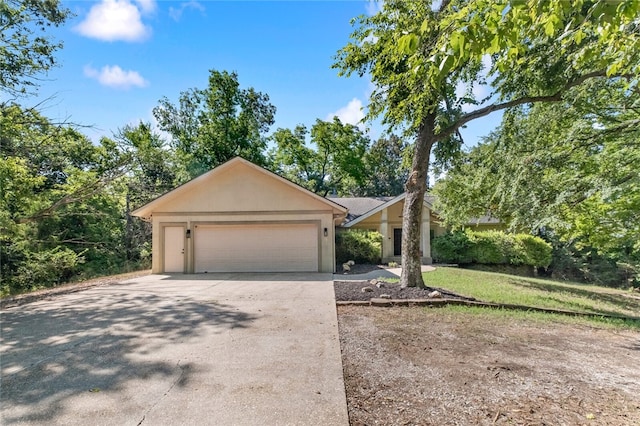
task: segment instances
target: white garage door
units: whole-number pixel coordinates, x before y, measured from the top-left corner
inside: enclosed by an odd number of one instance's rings
[[[252,225],[196,225],[194,235],[195,267],[195,273],[210,272],[297,272],[318,271],[318,227],[314,224],[274,224]]]

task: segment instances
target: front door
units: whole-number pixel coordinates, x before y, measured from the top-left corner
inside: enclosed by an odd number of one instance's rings
[[[169,273],[177,272],[181,273],[185,272],[185,249],[185,228],[182,226],[166,226],[164,229],[164,272]]]
[[[394,228],[393,231],[394,254],[394,256],[401,256],[402,238],[402,228]]]

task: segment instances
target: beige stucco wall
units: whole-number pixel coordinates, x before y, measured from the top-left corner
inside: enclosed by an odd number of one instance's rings
[[[215,174],[215,179],[205,180],[197,180],[185,190],[177,191],[175,195],[167,198],[161,211],[182,212],[236,212],[259,211],[265,212],[272,211],[325,210],[329,208],[326,203],[305,194],[298,188],[269,177],[262,172],[242,163],[238,163]]]
[[[400,262],[400,256],[394,256],[394,229],[402,229],[402,216],[404,205],[404,200],[401,200],[396,203],[389,206],[385,209],[351,226],[351,229],[359,229],[374,230],[379,232],[383,235],[382,252],[382,262],[387,263],[391,261]],[[421,243],[422,259],[424,263],[429,264],[432,262],[431,255],[430,236],[429,229],[431,229],[432,220],[430,219],[432,215],[426,204],[423,208],[423,217],[421,229]]]
[[[238,223],[251,224],[282,223],[313,223],[318,225],[319,253],[318,265],[321,272],[333,272],[335,268],[334,242],[335,238],[334,211],[330,205],[298,188],[262,172],[249,165],[240,162],[225,168],[210,179],[197,179],[161,199],[161,203],[155,205],[151,217],[153,228],[152,253],[152,273],[161,273],[163,269],[163,225],[182,225],[193,234],[195,225],[199,223],[211,224],[215,223],[228,224]],[[193,238],[188,238],[185,245],[186,265],[186,273],[194,272],[194,261]],[[323,235],[326,227],[328,236]]]
[[[318,265],[321,272],[335,272],[335,255],[334,251],[335,231],[332,211],[322,213],[315,212],[307,213],[298,212],[294,214],[259,213],[241,214],[174,214],[168,213],[154,214],[152,221],[153,225],[152,258],[152,273],[160,273],[164,270],[163,263],[163,239],[162,227],[166,224],[174,225],[183,224],[193,235],[196,224],[211,224],[215,223],[228,224],[238,223],[249,224],[287,223],[318,223],[319,254]],[[187,238],[185,248],[187,273],[193,273],[195,260],[193,246],[193,238]],[[324,228],[327,228],[328,235],[324,237]]]

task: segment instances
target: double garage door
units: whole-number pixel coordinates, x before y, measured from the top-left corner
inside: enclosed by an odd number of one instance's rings
[[[319,230],[316,224],[226,224],[222,225],[196,225],[194,231],[194,269],[196,273],[213,272],[317,272],[319,263]]]

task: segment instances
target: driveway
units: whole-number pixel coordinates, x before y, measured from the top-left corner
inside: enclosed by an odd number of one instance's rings
[[[7,309],[2,312],[0,424],[157,425],[193,424],[242,425],[348,424],[333,288],[330,274],[210,274],[174,276],[152,275]]]

